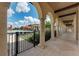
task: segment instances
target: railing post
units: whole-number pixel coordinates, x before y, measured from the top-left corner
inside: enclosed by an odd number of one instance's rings
[[[34,33],[33,44],[35,48],[35,29],[33,33]]]
[[[16,46],[16,50],[15,53],[16,51],[15,56],[17,56],[18,52],[18,38],[19,34],[20,33],[16,32],[16,44],[15,42]]]

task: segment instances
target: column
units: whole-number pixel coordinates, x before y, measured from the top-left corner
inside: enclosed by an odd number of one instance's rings
[[[76,35],[76,31],[77,27],[76,29],[77,25],[76,27],[77,23],[76,25],[77,22],[76,15],[74,15],[74,21],[73,19],[74,23],[73,22],[74,26],[74,38],[75,40],[77,36]]]
[[[59,35],[59,21],[57,17],[56,19],[56,30],[57,38]]]
[[[60,22],[60,18],[59,20],[59,35],[61,35],[61,29]]]
[[[78,40],[79,36],[78,38],[79,32],[78,28],[79,29],[78,25],[79,27],[78,21],[79,23],[79,6],[78,6],[76,11],[76,15],[75,24],[75,28],[74,26],[75,30],[75,36],[76,42],[78,45]]]
[[[50,15],[51,23],[51,39],[54,39],[54,22],[55,18],[54,15],[54,11],[53,13],[51,12],[47,13]]]
[[[41,48],[45,48],[45,21],[44,23],[45,19],[46,18],[42,18],[40,21],[40,40],[39,47]]]
[[[62,27],[61,20],[59,24],[60,24],[60,35],[62,35]]]
[[[7,8],[5,4],[7,3],[2,3],[1,1],[0,6],[0,56],[4,56],[8,55],[7,44],[7,33],[6,35],[7,29]]]
[[[51,39],[54,39],[54,19],[51,19]]]

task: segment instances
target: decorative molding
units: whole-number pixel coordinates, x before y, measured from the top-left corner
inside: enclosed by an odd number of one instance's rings
[[[66,15],[60,15],[59,18],[67,16],[76,14],[76,12],[72,12],[74,13],[64,14]]]
[[[65,20],[62,22],[67,23],[73,22],[73,20]]]

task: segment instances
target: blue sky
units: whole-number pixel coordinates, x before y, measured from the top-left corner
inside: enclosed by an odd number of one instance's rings
[[[15,27],[19,27],[24,25],[35,24],[39,24],[40,22],[38,18],[39,18],[38,12],[37,11],[35,7],[35,6],[30,3],[22,2],[12,2],[9,7],[9,8],[7,12],[7,24],[9,25],[13,25]]]

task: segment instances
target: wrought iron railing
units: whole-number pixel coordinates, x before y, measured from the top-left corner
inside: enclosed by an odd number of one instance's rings
[[[9,56],[17,56],[17,54],[18,54],[26,50],[32,48],[32,47],[35,47],[35,31],[9,31],[7,32],[8,54]],[[27,40],[32,36],[33,36],[32,39],[33,40],[33,43],[32,43]],[[33,35],[34,35],[34,36]]]

